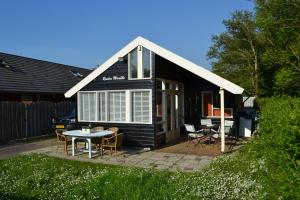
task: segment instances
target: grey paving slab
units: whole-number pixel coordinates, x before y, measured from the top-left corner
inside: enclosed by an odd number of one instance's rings
[[[112,155],[108,154],[110,153],[105,154],[102,159],[97,153],[91,160],[86,153],[77,154],[75,157],[71,156],[71,148],[69,148],[69,155],[66,155],[63,148],[57,148],[56,143],[52,141],[52,145],[45,143],[33,145],[35,148],[28,148],[28,144],[24,147],[21,146],[17,147],[11,147],[11,149],[17,148],[16,152],[19,154],[21,153],[25,154],[30,153],[40,153],[56,157],[87,162],[100,163],[114,165],[129,166],[147,168],[152,168],[160,170],[179,171],[184,171],[188,172],[200,170],[208,166],[212,161],[214,157],[182,154],[167,153],[156,151],[143,151],[143,149],[125,149],[122,151]]]

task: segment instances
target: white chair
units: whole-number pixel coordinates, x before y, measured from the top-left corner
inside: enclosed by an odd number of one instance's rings
[[[234,121],[229,120],[225,120],[224,127],[225,136],[226,135],[230,135],[232,133],[232,129],[233,127]]]
[[[201,119],[200,121],[202,126],[211,127],[213,126],[212,121],[211,119]]]
[[[191,140],[201,138],[205,136],[203,133],[200,133],[204,131],[202,130],[197,130],[196,132],[194,125],[186,124],[184,125],[186,130],[188,133],[188,140],[191,141]]]
[[[231,134],[234,121],[229,120],[225,120],[224,125],[224,129],[225,137],[229,137],[227,136]],[[214,134],[213,133],[212,138],[217,139],[221,138],[220,137],[220,128],[221,126],[219,125],[217,130],[211,129],[211,130]]]

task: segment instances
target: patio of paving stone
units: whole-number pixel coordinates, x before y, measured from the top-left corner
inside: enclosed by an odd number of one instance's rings
[[[182,154],[160,152],[158,151],[146,151],[142,149],[136,148],[126,148],[120,151],[113,155],[108,154],[110,153],[105,154],[102,159],[99,155],[97,155],[91,159],[89,159],[87,153],[80,153],[74,157],[63,152],[63,148],[61,147],[57,150],[57,145],[52,141],[47,141],[52,143],[53,145],[40,148],[24,152],[25,154],[30,153],[40,153],[56,157],[67,159],[89,162],[115,165],[128,166],[140,167],[145,168],[151,168],[160,170],[179,171],[184,171],[188,172],[200,170],[208,166],[214,157],[212,156],[205,156]],[[69,154],[71,154],[71,150],[69,147]]]

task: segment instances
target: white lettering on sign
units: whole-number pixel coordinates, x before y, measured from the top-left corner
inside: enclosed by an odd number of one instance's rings
[[[111,77],[103,77],[102,80],[104,81],[117,80],[124,80],[125,78],[125,76],[115,76]]]

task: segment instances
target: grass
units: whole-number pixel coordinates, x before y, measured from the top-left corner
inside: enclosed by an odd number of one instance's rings
[[[206,170],[200,172],[190,173],[159,171],[151,169],[132,168],[119,166],[113,166],[60,159],[38,154],[20,156],[4,160],[0,160],[0,199],[134,199],[221,199],[262,199],[262,187],[260,183],[256,181],[253,173],[247,174],[238,172],[237,167],[229,156],[222,157],[217,160]]]
[[[133,199],[252,199],[300,199],[300,120],[300,98],[272,98],[263,100],[261,112],[260,127],[258,135],[234,156],[223,155],[214,160],[209,167],[199,172],[190,173],[159,171],[152,169],[145,169],[106,165],[59,159],[38,154],[20,156],[0,161],[0,199]]]

